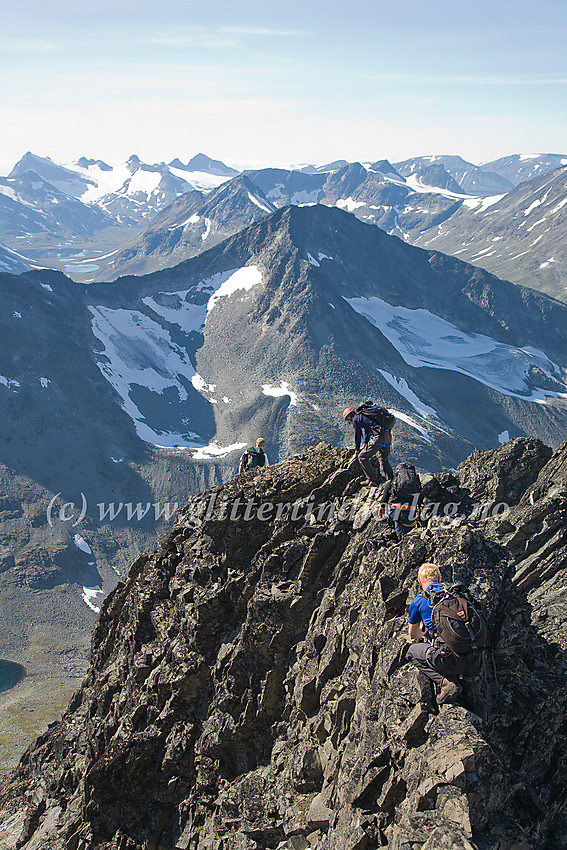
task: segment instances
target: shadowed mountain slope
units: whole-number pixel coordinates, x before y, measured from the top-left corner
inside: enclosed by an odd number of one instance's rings
[[[567,300],[567,262],[565,233],[567,226],[567,168],[563,167],[522,183],[507,194],[485,199],[473,199],[466,201],[450,219],[413,238],[414,244],[450,253],[514,282],[536,288],[562,300]]]

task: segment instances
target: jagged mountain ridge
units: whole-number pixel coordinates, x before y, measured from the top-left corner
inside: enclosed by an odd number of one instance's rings
[[[407,179],[413,174],[423,178],[423,183],[429,183],[427,177],[432,168],[442,169],[452,177],[458,187],[456,191],[478,196],[509,192],[515,184],[495,171],[490,170],[490,164],[478,166],[464,160],[458,156],[433,156],[417,157],[393,164],[397,171]]]
[[[185,166],[181,162],[145,164],[134,154],[124,163],[109,165],[101,160],[81,158],[75,163],[62,165],[28,151],[14,167],[8,176],[0,179],[0,238],[12,248],[41,261],[41,265],[52,266],[51,259],[63,266],[68,257],[103,256],[120,240],[127,241],[129,231],[135,232],[181,195],[197,190],[207,193],[239,172],[200,154]],[[84,266],[93,268],[93,257]]]
[[[400,428],[416,454],[431,466],[436,456],[454,464],[469,450],[460,440],[484,447],[495,445],[499,432],[534,433],[557,445],[563,406],[562,398],[552,401],[553,416],[529,399],[551,397],[564,391],[560,369],[565,353],[563,306],[548,298],[506,283],[457,260],[416,249],[340,211],[320,206],[281,209],[203,254],[176,267],[139,278],[122,278],[110,286],[96,283],[76,291],[89,315],[100,353],[96,355],[103,373],[113,382],[141,437],[162,445],[206,445],[212,438],[223,447],[252,438],[254,430],[269,432],[277,453],[289,454],[319,436],[338,438],[336,412],[348,397],[376,396],[401,413]],[[425,351],[416,358],[403,326],[408,324],[437,353],[428,359]],[[441,338],[464,333],[461,342],[447,353]],[[475,406],[487,412],[482,422],[467,413]],[[141,381],[135,366],[142,352],[146,370]],[[482,355],[470,331],[486,339]],[[156,389],[142,393],[135,385],[149,381]],[[516,371],[523,359],[526,373]],[[453,400],[459,397],[461,409],[455,409]],[[528,345],[535,354],[520,353]],[[535,351],[542,348],[550,360]]]
[[[97,207],[113,217],[117,223],[131,219],[139,223],[150,218],[179,195],[192,189],[209,190],[216,187],[235,172],[201,154],[194,159],[205,169],[190,168],[191,162],[186,166],[161,163],[145,164],[134,153],[126,162],[111,166],[99,160],[82,158],[75,163],[60,165],[45,157],[39,157],[29,152],[14,167],[8,178],[15,178],[32,171],[63,193],[79,200],[88,206]]]
[[[346,455],[324,444],[276,467],[255,471],[191,500],[154,554],[142,554],[105,604],[94,633],[89,673],[62,720],[40,737],[2,787],[0,847],[90,850],[257,850],[261,849],[370,850],[380,847],[558,850],[564,846],[565,820],[564,649],[537,634],[523,590],[514,583],[514,560],[499,540],[500,528],[469,516],[473,503],[493,504],[497,490],[521,515],[522,493],[551,478],[566,481],[565,446],[552,458],[538,440],[516,440],[487,455],[476,454],[454,473],[427,480],[428,502],[439,507],[458,502],[462,513],[451,520],[435,518],[394,547],[388,527],[373,516],[377,501],[346,464]],[[494,665],[489,665],[491,724],[487,725],[457,705],[437,708],[429,683],[400,658],[418,565],[432,560],[440,564],[445,581],[465,581],[484,603],[491,629]],[[287,502],[300,506],[293,520],[252,513],[247,520],[227,514],[237,499],[257,504]],[[536,547],[541,523],[554,515],[555,504],[550,492],[537,522],[526,533]],[[335,514],[317,514],[318,507],[334,503]],[[226,510],[206,510],[214,496]]]
[[[65,193],[33,171],[28,171],[0,179],[0,232],[3,238],[12,240],[11,248],[19,245],[21,250],[28,250],[33,245],[50,244],[56,239],[63,241],[71,237],[92,237],[95,233],[116,224],[110,216],[100,209],[91,207]]]
[[[247,172],[208,195],[207,206],[222,198],[222,222],[208,234],[218,241],[243,225],[241,202],[237,200],[243,179],[249,180],[261,194],[253,215],[258,218],[263,207],[319,203],[344,209],[366,223],[371,223],[411,244],[439,249],[472,262],[506,279],[536,288],[562,300],[566,299],[563,249],[565,186],[561,171],[536,178],[505,194],[486,198],[465,196],[457,185],[451,188],[450,177],[439,172],[440,164],[426,162],[429,176],[408,170],[407,180],[395,174],[389,163],[378,163],[368,169],[358,163],[345,165],[333,171],[319,173],[268,169]],[[78,265],[74,267],[75,277],[89,281],[111,279],[122,273],[146,273],[158,267],[167,267],[204,249],[206,243],[198,238],[203,225],[193,226],[176,213],[193,208],[188,197],[186,201],[182,198],[157,218],[127,248],[101,260],[96,271],[87,259],[83,276]],[[549,216],[545,223],[541,215],[528,221],[524,214],[533,212],[542,202]],[[172,231],[181,222],[187,227],[183,235]],[[234,194],[235,199],[232,213],[225,200]],[[550,180],[554,189],[541,201]],[[216,222],[217,211],[210,210],[211,222]],[[537,223],[531,239],[532,223]],[[432,189],[431,183],[445,188]]]
[[[273,211],[276,207],[244,176],[238,176],[206,195],[196,191],[183,194],[153,219],[127,248],[115,251],[107,257],[106,262],[101,261],[96,272],[86,271],[84,276],[74,275],[79,279],[83,278],[85,282],[106,281],[128,274],[145,274],[174,265],[209,248]]]
[[[411,234],[426,231],[452,215],[466,197],[448,174],[441,175],[433,166],[427,176],[409,185],[387,162],[383,161],[366,168],[359,163],[346,164],[332,170],[308,172],[269,168],[246,172],[210,194],[207,199],[208,208],[219,199],[223,205],[217,239],[234,232],[242,222],[241,202],[236,200],[232,211],[226,208],[226,197],[239,198],[243,180],[249,181],[248,192],[257,198],[251,202],[267,214],[271,209],[285,206],[320,203],[353,212],[361,221],[374,224],[411,242]],[[178,219],[166,210],[130,245],[111,259],[102,260],[93,276],[91,265],[85,279],[89,281],[115,279],[118,274],[125,272],[146,273],[154,269],[159,261],[161,267],[170,266],[203,250],[204,245],[194,238],[176,240],[170,233],[171,221]],[[172,206],[172,213],[190,208],[190,203],[180,199]],[[149,257],[146,244],[159,246]],[[211,221],[216,222],[215,211],[211,209]],[[260,213],[252,210],[257,219]]]
[[[221,176],[230,177],[235,176],[240,172],[236,169],[225,165],[222,161],[212,159],[203,153],[199,153],[191,158],[186,165],[177,158],[168,164],[172,167],[180,168],[189,172],[207,172]]]
[[[146,165],[135,156],[118,168],[97,160],[82,158],[76,163],[61,167],[50,160],[27,153],[15,167],[4,190],[5,198],[0,198],[0,240],[37,264],[59,268],[81,281],[112,279],[123,273],[143,274],[160,267],[167,267],[208,247],[197,233],[187,233],[180,239],[165,230],[172,215],[167,206],[191,191],[213,192],[218,184],[235,178],[238,172],[199,153],[186,166],[177,159],[168,164]],[[462,217],[472,205],[477,210],[474,218],[469,216],[467,228],[473,233],[490,227],[491,206],[500,199],[491,196],[481,203],[479,198],[494,192],[508,194],[515,183],[543,174],[564,161],[567,157],[552,155],[515,155],[495,162],[496,171],[488,171],[491,162],[478,167],[456,156],[419,157],[397,164],[404,177],[386,159],[363,165],[340,160],[321,167],[307,166],[299,170],[265,169],[245,173],[275,206],[318,202],[338,206],[414,244],[422,245],[447,222],[451,233],[455,216],[455,234],[461,233]],[[510,262],[486,267],[498,274],[565,299],[562,260],[544,250],[546,241],[537,242],[531,251],[516,250],[513,229],[502,246]],[[51,192],[62,190],[68,194],[57,200],[61,207],[48,206],[44,211],[41,198],[31,199],[27,208],[6,204],[6,200],[23,200],[14,194],[15,182],[31,168],[53,182]],[[218,231],[217,240],[233,233],[243,222],[241,208],[235,203],[233,221]],[[77,209],[61,223],[56,216],[68,207],[71,198]],[[92,214],[98,208],[112,219],[106,225]],[[458,251],[463,246],[448,238],[444,250]],[[498,167],[512,169],[510,181],[498,173]],[[560,247],[564,228],[560,225],[553,239]],[[73,228],[75,220],[81,224],[76,233]],[[158,234],[159,222],[164,222],[163,232]],[[511,208],[516,197],[512,191]],[[489,244],[482,248],[489,254]]]

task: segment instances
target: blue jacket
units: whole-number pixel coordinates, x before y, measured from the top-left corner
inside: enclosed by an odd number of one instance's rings
[[[432,612],[432,606],[429,599],[419,593],[411,602],[409,608],[409,623],[413,625],[423,621],[428,633],[433,634],[433,625],[431,616]],[[427,586],[426,590],[430,589],[435,592],[444,590],[442,586],[439,582],[432,582]]]
[[[353,417],[352,422],[354,428],[355,444],[355,450],[359,452],[362,441],[365,444],[369,442],[372,435],[372,431],[374,431],[374,436],[373,443],[387,447],[391,445],[391,433],[387,430],[379,430],[375,422],[360,412]],[[364,432],[364,440],[362,438]]]

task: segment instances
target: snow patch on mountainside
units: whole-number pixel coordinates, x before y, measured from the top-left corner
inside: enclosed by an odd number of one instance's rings
[[[154,430],[148,423],[145,416],[131,397],[132,390],[136,387],[162,395],[166,391],[173,391],[178,401],[186,401],[188,396],[186,385],[180,381],[180,375],[189,380],[195,373],[187,352],[174,343],[168,331],[140,311],[90,306],[93,333],[102,343],[104,360],[98,360],[99,369],[121,398],[123,407],[134,423],[138,436],[145,441],[161,446],[188,445],[195,447],[202,441],[197,434],[190,432],[183,434]]]
[[[128,183],[127,194],[132,195],[139,193],[145,194],[149,197],[151,194],[156,192],[162,179],[161,173],[157,171],[153,171],[142,169],[138,169],[132,176]]]
[[[545,353],[531,347],[519,348],[499,342],[483,334],[468,334],[449,322],[424,309],[412,310],[404,307],[391,305],[377,297],[343,299],[358,313],[379,329],[409,365],[416,367],[427,367],[460,372],[505,395],[543,402],[550,397],[567,398],[567,394],[530,386],[529,372],[533,368],[538,369],[553,380],[559,380],[563,370],[549,359]]]
[[[298,402],[298,397],[296,393],[289,389],[289,383],[282,381],[279,387],[274,387],[268,384],[262,385],[262,391],[264,395],[275,397],[289,396],[290,400],[290,406],[296,406]]]
[[[224,457],[234,451],[240,450],[246,447],[246,443],[235,443],[229,446],[220,446],[213,442],[195,451],[192,456],[194,460],[207,460],[213,458],[217,458]]]
[[[410,403],[417,413],[424,417],[434,417],[439,418],[436,410],[423,402],[410,388],[406,380],[395,376],[382,369],[377,369],[380,373],[396,391]]]
[[[505,194],[498,194],[500,195],[489,196],[482,198],[471,198],[463,201],[463,205],[468,208],[475,211],[476,213],[483,212],[491,206],[497,203],[505,197]]]
[[[74,542],[76,547],[85,553],[91,555],[93,554],[90,546],[81,535],[77,533],[74,536]]]
[[[175,176],[183,180],[196,190],[207,193],[217,188],[224,183],[231,179],[231,177],[212,174],[207,172],[191,171],[187,171],[170,166],[168,166],[170,172]]]
[[[11,390],[14,387],[21,387],[21,383],[14,379],[10,379],[0,374],[0,384],[1,384]]]
[[[153,317],[139,310],[117,309],[100,306],[90,306],[93,333],[103,346],[98,363],[100,371],[120,396],[123,407],[134,423],[137,434],[141,439],[161,447],[182,447],[206,450],[207,444],[197,433],[190,430],[165,430],[149,423],[153,418],[151,394],[159,395],[160,408],[167,408],[187,401],[191,387],[202,394],[214,392],[214,385],[210,385],[196,373],[187,350],[173,341],[170,332],[161,322],[177,326],[186,334],[202,331],[208,314],[222,298],[227,298],[239,291],[247,291],[262,282],[262,274],[257,266],[252,265],[215,274],[187,290],[160,293],[142,298],[142,303],[153,313]],[[209,297],[204,303],[198,305],[187,300],[202,293]],[[140,402],[140,390],[148,401]],[[209,403],[217,403],[216,399],[208,398]]]
[[[160,293],[154,297],[148,296],[142,299],[143,303],[169,323],[177,325],[186,333],[195,331],[199,332],[203,329],[206,318],[220,298],[228,297],[240,290],[247,291],[262,282],[262,275],[257,266],[252,265],[216,274],[202,281],[196,286],[186,290]],[[188,300],[196,292],[210,291],[211,295],[205,304],[195,304]]]
[[[357,209],[366,205],[366,203],[362,201],[356,201],[351,197],[344,199],[337,200],[335,205],[341,209],[351,213]]]
[[[165,319],[168,323],[178,325],[186,333],[201,330],[205,322],[207,306],[192,303],[185,300],[192,290],[187,290],[171,293],[159,293],[159,302],[154,298],[150,296],[142,298],[142,302],[158,315]]]
[[[248,192],[248,197],[251,202],[258,207],[264,211],[268,213],[272,212],[274,208],[269,208],[250,192]]]
[[[262,274],[258,267],[254,265],[250,265],[236,270],[225,279],[209,299],[207,306],[207,314],[209,314],[221,298],[227,297],[240,290],[248,291],[253,287],[262,282]]]
[[[425,440],[429,443],[433,442],[425,427],[414,419],[403,412],[393,409],[391,411],[397,419],[403,421],[411,427],[419,432]]]
[[[10,186],[4,185],[0,182],[0,193],[8,197],[13,201],[18,202],[19,200],[14,191]]]
[[[461,199],[467,198],[471,197],[463,193],[458,193],[432,185],[424,183],[421,177],[418,174],[414,173],[408,176],[405,181],[407,186],[416,192],[420,193],[435,194],[439,194],[448,198]]]
[[[82,591],[82,598],[85,603],[92,611],[96,613],[100,613],[100,607],[93,604],[93,600],[95,600],[97,595],[104,594],[100,586],[90,587],[83,586]]]

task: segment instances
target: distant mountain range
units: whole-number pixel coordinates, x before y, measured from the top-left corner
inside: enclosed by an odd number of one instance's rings
[[[484,166],[475,166],[456,156],[430,156],[410,159],[395,165],[397,172],[407,178],[414,176],[421,179],[426,184],[438,179],[437,174],[447,175],[451,180],[451,184],[444,187],[456,192],[474,195],[489,195],[498,192],[506,192],[513,188],[513,183],[495,172],[489,170]]]
[[[414,244],[443,251],[480,266],[506,279],[542,290],[555,297],[567,301],[567,167],[562,167],[520,184],[509,193],[489,198],[465,200],[458,210],[446,221],[413,238]]]
[[[125,164],[111,166],[99,160],[81,158],[77,162],[63,166],[28,152],[16,165],[8,176],[7,181],[30,174],[35,175],[69,197],[77,199],[88,207],[102,210],[113,218],[117,223],[142,222],[170,203],[181,194],[193,189],[210,190],[237,172],[200,154],[184,166],[177,158],[169,165],[162,163],[152,165],[143,163],[136,155],[132,155]]]
[[[200,153],[184,164],[179,159],[148,166],[133,155],[125,164],[111,166],[99,160],[82,158],[75,163],[62,165],[28,152],[6,178],[0,178],[0,244],[22,256],[20,262],[60,268],[82,282],[113,280],[122,274],[142,274],[168,267],[197,254],[279,207],[317,203],[338,207],[410,243],[451,252],[515,282],[535,287],[564,300],[567,296],[564,201],[566,155],[513,155],[478,166],[455,156],[430,156],[392,163],[387,160],[361,164],[340,160],[321,166],[308,165],[296,170],[268,168],[240,172]],[[531,223],[520,221],[531,204],[549,204],[547,226],[542,217],[532,238]],[[544,200],[537,194],[552,171],[554,176],[553,202]]]
[[[492,171],[511,182],[515,186],[534,178],[540,177],[544,174],[567,165],[567,156],[558,154],[516,154],[491,161],[483,164],[482,168]]]

